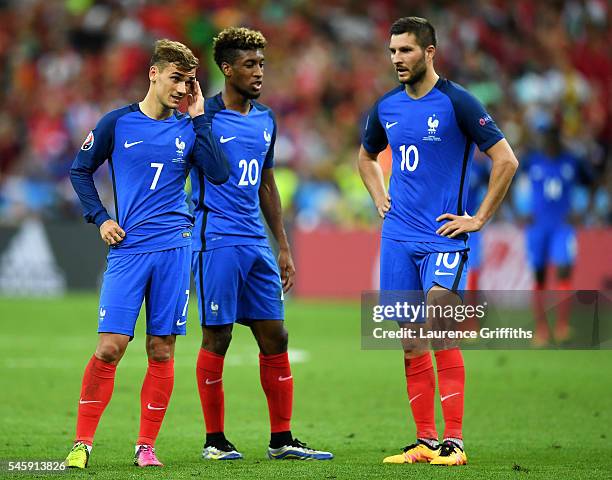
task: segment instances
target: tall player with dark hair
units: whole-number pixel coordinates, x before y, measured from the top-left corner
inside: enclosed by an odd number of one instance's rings
[[[144,298],[146,305],[147,326],[146,344],[148,366],[141,392],[141,417],[134,461],[137,466],[162,466],[155,454],[154,445],[171,396],[174,380],[174,354],[176,335],[185,335],[188,303],[193,218],[188,211],[184,189],[186,178],[192,165],[213,184],[220,184],[228,179],[228,164],[213,138],[204,113],[204,99],[195,75],[198,60],[185,45],[167,39],[156,42],[149,70],[150,89],[142,102],[131,104],[106,114],[85,140],[71,168],[71,180],[83,206],[85,219],[98,227],[103,241],[110,247],[100,297],[98,327],[98,345],[85,370],[79,402],[75,443],[66,460],[67,467],[83,468],[87,466],[97,425],[112,395],[116,368],[134,334],[135,324]],[[111,218],[101,202],[93,180],[93,173],[108,159],[115,195],[115,220]],[[186,96],[188,100],[188,116],[175,110]]]
[[[273,159],[276,134],[276,123],[272,110],[254,100],[260,96],[264,73],[264,50],[266,41],[262,33],[244,28],[227,28],[214,39],[214,57],[225,78],[225,90],[206,102],[206,116],[211,123],[214,138],[224,151],[230,164],[230,178],[225,185],[215,186],[200,174],[192,173],[193,196],[196,218],[192,267],[196,283],[203,336],[197,363],[197,380],[206,426],[206,440],[202,454],[205,459],[231,460],[243,457],[226,438],[224,431],[224,397],[222,377],[225,355],[230,344],[234,322],[238,322],[250,328],[258,344],[261,382],[268,404],[271,432],[268,456],[273,459],[307,459],[322,460],[334,458],[331,453],[311,449],[292,436],[290,427],[293,397],[293,381],[287,349],[288,335],[284,325],[283,294],[293,286],[295,271],[289,245],[282,221],[281,204],[273,173]],[[278,266],[269,246],[264,227],[260,219],[260,209],[279,247]]]
[[[461,292],[465,288],[468,233],[480,230],[501,204],[518,164],[512,150],[493,120],[475,98],[460,86],[436,75],[433,64],[436,48],[435,30],[427,20],[415,16],[398,19],[391,27],[389,51],[401,85],[381,97],[370,111],[363,134],[359,158],[360,174],[383,220],[380,271],[381,290],[424,291],[428,304],[457,305],[461,303]],[[383,459],[387,463],[406,463],[427,462],[438,465],[461,465],[467,463],[463,442],[464,366],[462,355],[458,347],[435,350],[438,383],[445,425],[443,443],[439,444],[434,417],[434,397],[436,380],[429,345],[423,342],[406,342],[403,347],[409,402],[416,425],[417,442],[406,447],[402,453]],[[492,159],[492,168],[487,193],[474,217],[466,214],[467,189],[471,162],[475,144]],[[388,146],[392,149],[392,172],[388,193],[385,187],[382,170],[377,161],[378,154]]]

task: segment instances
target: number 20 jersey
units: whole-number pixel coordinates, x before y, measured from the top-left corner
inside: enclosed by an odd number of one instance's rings
[[[192,199],[196,219],[193,238],[193,251],[203,251],[227,246],[246,245],[268,246],[267,236],[260,215],[259,192],[262,170],[273,167],[273,157],[276,134],[276,125],[274,116],[270,108],[251,100],[251,108],[247,115],[226,108],[221,93],[205,101],[205,115],[212,126],[213,141],[219,142],[221,148],[224,152],[230,167],[230,176],[228,181],[221,185],[214,185],[197,171],[191,171]]]
[[[392,170],[389,188],[392,206],[383,223],[382,237],[403,241],[429,242],[435,251],[457,251],[465,248],[467,235],[461,235],[453,239],[440,236],[435,231],[443,224],[436,221],[437,217],[444,213],[463,215],[466,209],[467,195],[471,165],[475,143],[483,152],[494,145],[504,137],[491,117],[474,97],[460,86],[441,77],[429,93],[418,99],[410,98],[402,85],[382,96],[375,104],[368,115],[362,137],[362,144],[365,150],[372,154],[380,152],[390,145],[392,153]]]

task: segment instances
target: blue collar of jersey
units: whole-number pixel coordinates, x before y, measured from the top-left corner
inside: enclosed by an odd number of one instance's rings
[[[130,110],[138,112],[149,120],[157,122],[173,122],[180,119],[186,115],[175,109],[174,108],[172,115],[164,119],[155,119],[150,117],[143,112],[140,107],[138,102],[132,104],[129,106]]]
[[[222,92],[220,92],[211,99],[214,110],[226,110],[230,112],[233,112],[239,115],[243,116],[247,116],[251,114],[256,108],[255,104],[254,104],[253,100],[249,99],[249,103],[250,107],[249,111],[246,115],[241,113],[234,110],[228,109],[224,103],[222,96]]]

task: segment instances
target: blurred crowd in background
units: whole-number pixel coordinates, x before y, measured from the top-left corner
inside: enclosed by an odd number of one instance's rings
[[[591,183],[577,188],[575,206],[580,221],[588,226],[612,224],[611,206],[612,172],[610,165],[612,129],[612,76],[610,3],[605,0],[532,1],[528,0],[432,1],[292,0],[276,1],[181,0],[177,1],[107,0],[0,0],[0,223],[12,224],[32,215],[55,221],[81,218],[80,206],[68,179],[69,167],[84,138],[106,111],[143,99],[148,87],[148,63],[154,39],[166,37],[188,44],[202,61],[197,74],[208,96],[221,91],[223,80],[212,60],[212,37],[225,26],[239,25],[261,30],[267,38],[265,86],[260,100],[276,111],[279,127],[276,148],[277,178],[288,217],[303,229],[334,224],[349,227],[377,225],[376,213],[356,169],[361,126],[367,112],[379,96],[397,85],[387,50],[390,24],[400,16],[414,15],[428,18],[437,29],[438,43],[435,66],[438,73],[465,86],[485,104],[520,158],[541,143],[541,133],[558,126],[564,148],[571,152],[593,172]],[[513,220],[519,214],[529,214],[527,183],[519,177],[514,185],[513,199],[498,217]],[[104,203],[112,209],[113,194],[106,166],[95,177]]]

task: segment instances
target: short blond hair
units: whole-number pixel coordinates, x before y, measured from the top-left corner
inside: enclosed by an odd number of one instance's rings
[[[199,61],[188,47],[179,42],[166,39],[160,39],[155,42],[154,52],[151,58],[150,62],[150,66],[157,65],[162,71],[168,64],[172,63],[182,70],[188,71],[199,66]]]
[[[238,51],[263,49],[267,46],[267,41],[261,32],[242,27],[229,27],[220,32],[213,40],[213,50],[215,63],[221,68],[222,63],[226,62],[232,65],[240,53]]]

